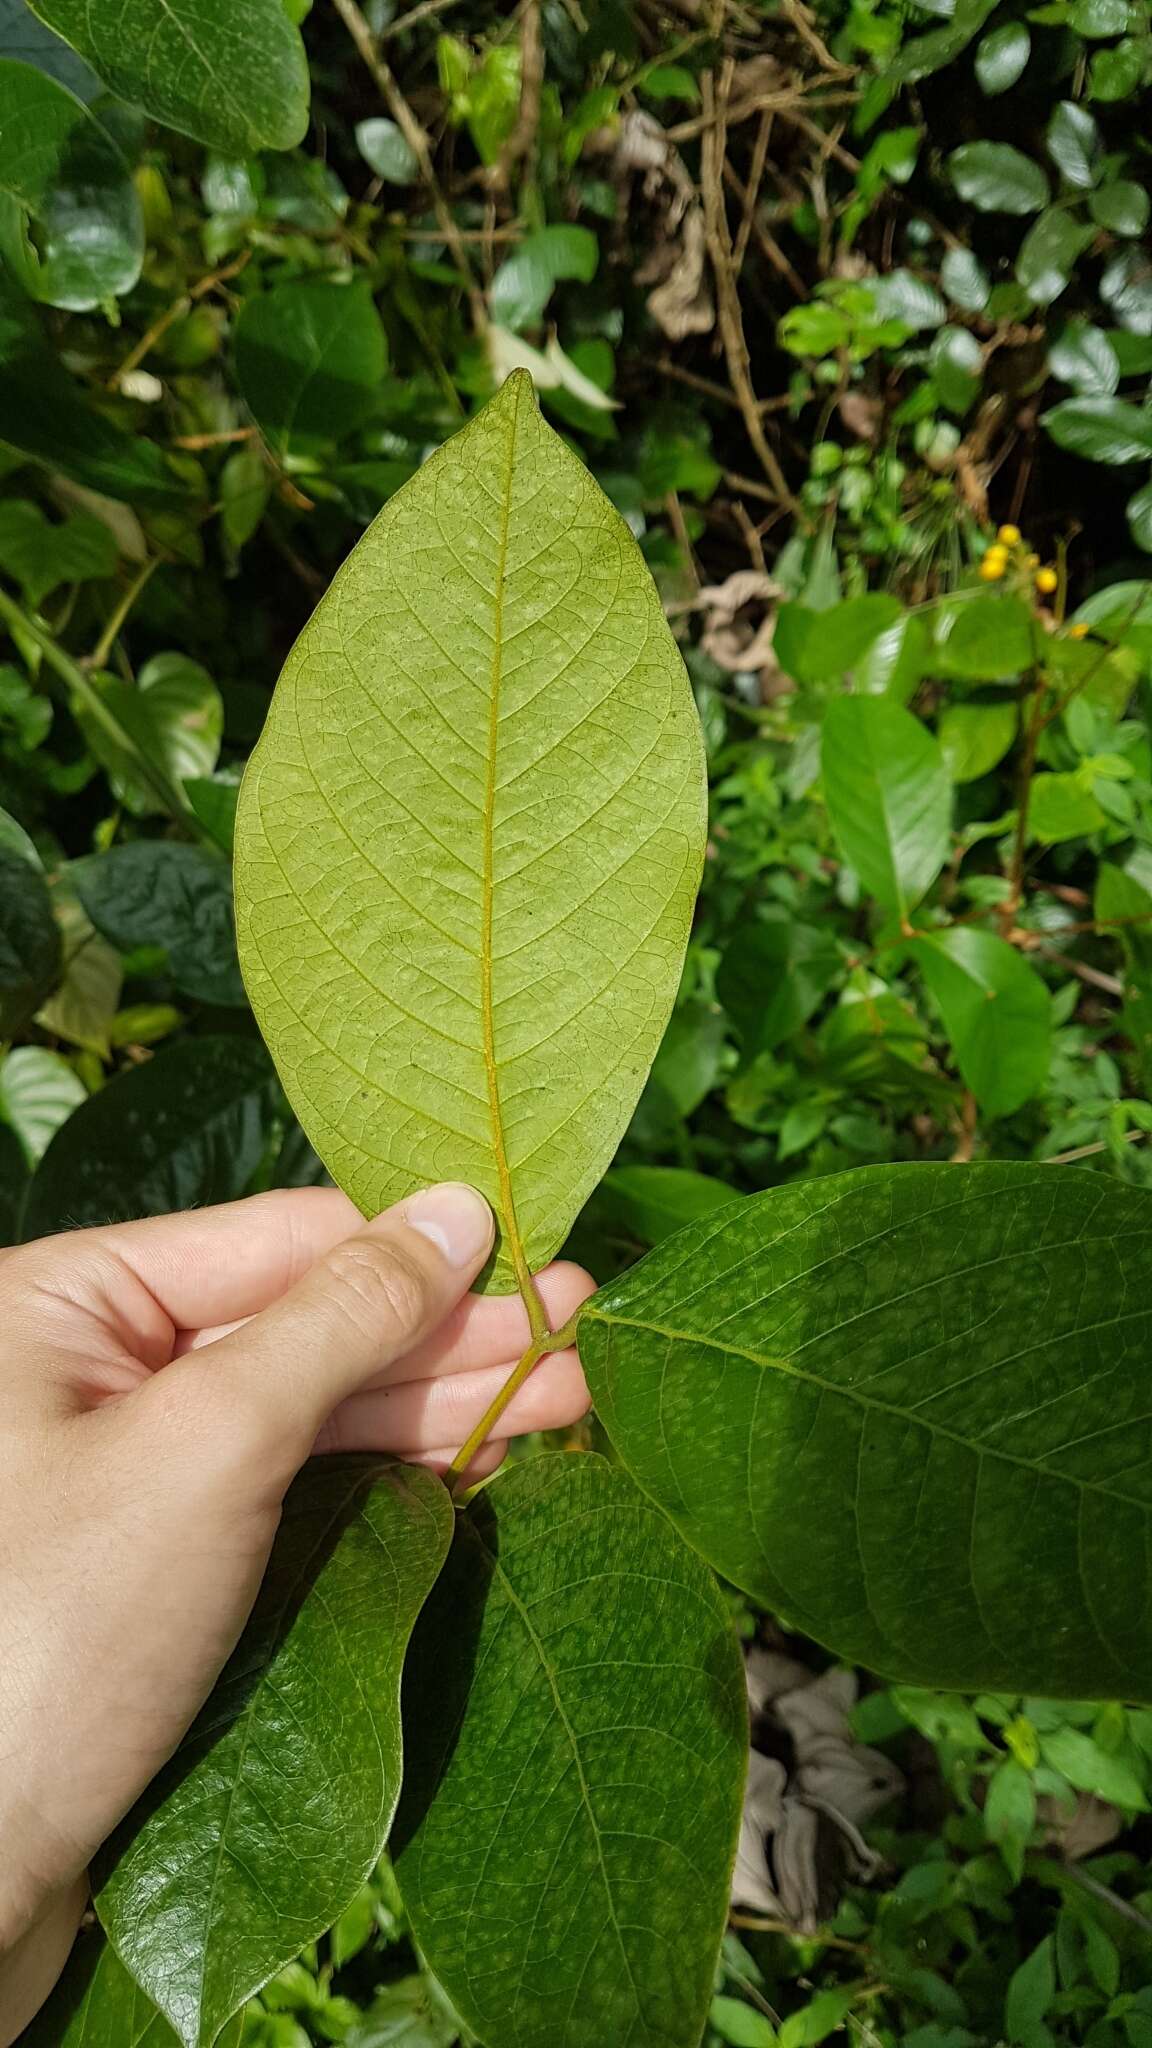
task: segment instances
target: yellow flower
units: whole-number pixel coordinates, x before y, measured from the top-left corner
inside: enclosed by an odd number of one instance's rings
[[[1008,523],[1001,526],[998,531],[998,541],[1006,547],[1011,548],[1018,546],[1022,538],[1020,530],[1015,524]]]
[[[1059,579],[1056,570],[1050,567],[1043,567],[1036,572],[1035,579],[1036,589],[1042,594],[1052,594],[1058,589]]]
[[[1040,556],[1036,553],[1029,553],[1026,558],[1026,566],[1029,570],[1033,571],[1040,566]]]
[[[1081,623],[1071,625],[1069,629],[1069,637],[1078,640],[1082,640],[1087,637],[1089,630],[1088,625]]]
[[[982,580],[989,581],[999,580],[1004,576],[1006,565],[1006,557],[1003,550],[990,548],[981,561],[979,568],[979,574]]]

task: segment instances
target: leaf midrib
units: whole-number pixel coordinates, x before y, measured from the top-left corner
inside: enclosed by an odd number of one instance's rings
[[[959,1447],[975,1458],[989,1457],[1020,1468],[1040,1477],[1093,1493],[1148,1513],[1148,1505],[1102,1482],[1058,1471],[1036,1460],[990,1445],[979,1443],[913,1409],[886,1402],[848,1386],[828,1380],[798,1366],[790,1359],[762,1354],[715,1337],[641,1319],[596,1311],[593,1301],[583,1310],[581,1318],[599,1322],[610,1328],[632,1328],[664,1339],[712,1349],[809,1385],[821,1393],[920,1428]]]

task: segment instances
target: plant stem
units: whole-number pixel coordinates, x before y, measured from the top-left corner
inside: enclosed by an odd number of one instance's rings
[[[534,1336],[506,1382],[453,1460],[446,1477],[447,1485],[453,1490],[513,1398],[545,1355],[568,1347],[574,1340],[580,1314],[578,1309],[558,1331],[545,1330],[542,1334]]]
[[[94,650],[86,665],[90,669],[105,669],[116,640],[137,600],[159,564],[159,558],[155,557],[145,563],[127,588],[108,621]]]
[[[87,673],[59,644],[39,620],[29,614],[6,593],[0,589],[0,617],[14,635],[23,634],[33,641],[50,667],[83,706],[92,719],[127,754],[166,812],[202,837],[202,830],[181,792],[164,769],[150,760],[102,697]]]

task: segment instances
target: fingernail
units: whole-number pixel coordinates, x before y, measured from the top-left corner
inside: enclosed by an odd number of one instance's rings
[[[461,1267],[471,1265],[489,1249],[494,1231],[494,1220],[488,1203],[476,1190],[466,1184],[446,1183],[423,1191],[411,1198],[405,1207],[405,1219],[411,1227],[432,1242],[452,1266]]]

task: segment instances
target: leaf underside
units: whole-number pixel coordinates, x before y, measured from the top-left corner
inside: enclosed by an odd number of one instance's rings
[[[313,1460],[288,1493],[281,1528],[252,1620],[206,1707],[172,1760],[109,1846],[96,1903],[101,1922],[125,1965],[172,2024],[185,2048],[211,2048],[224,2024],[254,1992],[336,1919],[371,1871],[384,1845],[400,1788],[400,1672],[412,1625],[451,1542],[452,1512],[446,1490],[429,1472],[365,1459]]]
[[[685,671],[634,539],[584,467],[542,421],[521,373],[390,501],[340,573],[290,656],[241,792],[236,831],[238,940],[252,1004],[299,1118],[336,1181],[369,1213],[437,1179],[465,1178],[489,1195],[501,1228],[493,1284],[506,1290],[551,1256],[609,1162],[644,1082],[674,1000],[704,852],[705,788],[701,739]]]
[[[1152,1200],[1101,1176],[1035,1164],[877,1166],[765,1194],[681,1232],[591,1302],[580,1320],[580,1351],[603,1423],[632,1474],[717,1569],[820,1642],[887,1675],[941,1687],[1152,1699],[1152,1640],[1145,1616],[1152,1588]]]
[[[696,2048],[702,2032],[724,1920],[747,1753],[747,1722],[742,1660],[713,1577],[622,1474],[595,1456],[555,1454],[512,1467],[461,1516],[449,1561],[414,1635],[405,1681],[406,1786],[397,1825],[397,1875],[418,1939],[462,2015],[491,2048]]]

